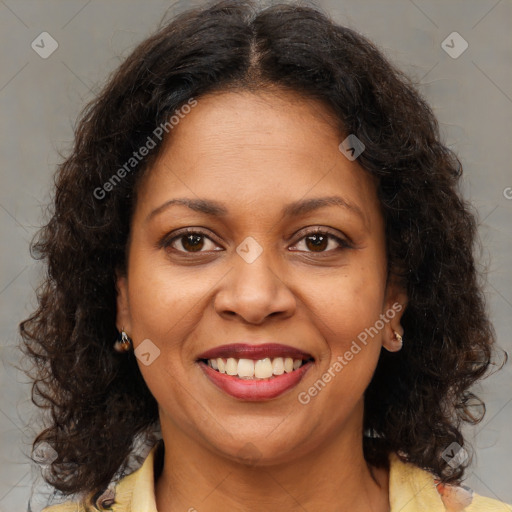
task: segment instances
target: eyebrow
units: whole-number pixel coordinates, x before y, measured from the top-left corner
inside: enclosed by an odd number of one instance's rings
[[[280,215],[285,218],[293,217],[307,214],[318,209],[330,206],[336,206],[344,208],[356,214],[366,223],[366,218],[359,206],[346,200],[340,196],[328,196],[295,201],[285,206]],[[228,211],[223,204],[213,200],[201,199],[177,198],[166,202],[148,214],[146,222],[150,221],[154,217],[171,207],[177,205],[185,206],[192,210],[214,217],[224,217],[228,215]]]

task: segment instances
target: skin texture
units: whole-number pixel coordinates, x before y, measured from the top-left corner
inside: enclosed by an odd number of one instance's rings
[[[391,351],[398,350],[392,331],[404,334],[399,320],[408,300],[402,288],[390,281],[386,287],[387,268],[384,224],[373,178],[339,151],[338,146],[343,139],[324,104],[293,93],[273,90],[255,93],[235,91],[210,94],[198,99],[198,105],[175,127],[160,156],[139,185],[131,229],[126,275],[118,276],[117,326],[131,335],[135,348],[147,338],[160,349],[160,355],[148,366],[138,363],[147,385],[158,402],[165,449],[164,468],[155,485],[158,512],[190,509],[249,511],[268,510],[387,511],[389,507],[387,471],[370,467],[362,457],[363,393],[371,380],[382,346]],[[206,378],[196,361],[200,353],[219,345],[243,341],[254,344],[274,342],[293,346],[311,354],[316,360],[297,387],[276,398],[265,402],[243,402],[223,393]],[[371,326],[398,301],[404,308],[306,405],[300,404],[296,396],[311,387],[349,348],[360,332]],[[336,194],[361,210],[361,216],[346,207],[330,206],[292,217],[282,216],[282,208],[293,202]],[[207,199],[222,203],[229,213],[219,218],[178,205],[154,211],[174,198]],[[187,227],[206,232],[200,252],[192,252],[183,237],[162,248],[161,239],[170,240],[178,229]],[[316,250],[304,235],[317,226],[348,242],[347,248],[333,240]],[[250,235],[264,250],[252,264],[241,258],[235,249]],[[254,454],[251,464],[243,460],[249,450]]]

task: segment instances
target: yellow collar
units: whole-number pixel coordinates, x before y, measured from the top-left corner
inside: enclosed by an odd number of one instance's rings
[[[504,503],[477,495],[466,488],[449,486],[439,491],[436,485],[434,476],[429,472],[409,463],[404,462],[394,453],[390,453],[389,458],[390,465],[389,478],[389,496],[391,508],[389,512],[512,512],[512,507]],[[154,478],[154,469],[155,459],[161,456],[161,440],[150,451],[141,467],[133,473],[123,478],[115,487],[115,503],[110,510],[117,512],[157,512],[155,499]],[[66,512],[71,509],[52,507],[46,512]],[[444,493],[442,498],[440,492]]]

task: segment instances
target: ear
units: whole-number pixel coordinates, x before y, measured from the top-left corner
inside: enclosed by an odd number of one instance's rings
[[[116,326],[119,332],[123,330],[129,334],[132,332],[130,310],[128,296],[128,283],[127,276],[116,271],[116,289],[117,293],[116,300]]]
[[[389,351],[394,352],[399,351],[402,347],[402,340],[394,334],[397,333],[400,337],[404,337],[404,330],[401,324],[401,319],[408,302],[408,297],[404,286],[395,279],[390,278],[386,291],[386,295],[383,312],[389,320],[386,324],[383,333],[382,345]]]

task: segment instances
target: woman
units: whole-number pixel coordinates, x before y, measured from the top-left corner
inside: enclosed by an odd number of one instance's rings
[[[46,447],[46,480],[72,501],[46,509],[52,512],[102,509],[137,512],[302,510],[317,511],[505,511],[511,508],[459,485],[470,460],[460,426],[479,421],[469,387],[486,374],[493,353],[494,333],[488,319],[472,255],[476,229],[474,216],[456,189],[462,169],[456,157],[442,144],[432,112],[408,81],[363,37],[334,23],[317,10],[292,4],[260,9],[250,2],[226,1],[184,13],[138,46],[80,118],[74,151],[58,170],[54,214],[34,245],[48,266],[48,276],[39,293],[39,309],[20,326],[27,351],[39,365],[33,390],[38,404],[51,410],[51,422],[33,444]],[[130,452],[138,438],[152,446],[140,469],[130,472]]]

